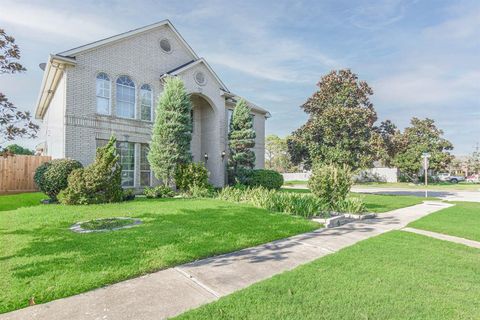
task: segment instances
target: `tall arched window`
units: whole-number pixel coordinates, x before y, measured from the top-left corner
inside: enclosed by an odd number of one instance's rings
[[[110,114],[110,107],[111,87],[111,83],[109,78],[107,74],[103,73],[99,73],[96,77],[96,107],[97,113],[102,114]]]
[[[135,85],[131,78],[127,76],[120,76],[116,82],[116,112],[118,116],[126,118],[135,118]]]
[[[151,87],[147,84],[143,84],[140,90],[141,108],[140,112],[141,114],[141,120],[151,121],[152,119],[152,111],[153,97]]]

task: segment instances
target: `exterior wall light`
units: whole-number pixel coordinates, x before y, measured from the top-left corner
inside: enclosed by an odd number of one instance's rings
[[[224,149],[221,153],[221,157],[223,161],[226,155],[226,153]]]
[[[208,155],[206,152],[204,155],[205,162],[209,161],[208,160]]]

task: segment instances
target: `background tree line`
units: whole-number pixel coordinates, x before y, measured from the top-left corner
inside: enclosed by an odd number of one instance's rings
[[[422,119],[413,117],[409,126],[402,131],[390,120],[384,120],[378,123],[377,114],[370,98],[373,94],[372,88],[349,69],[333,70],[321,78],[317,85],[318,89],[301,107],[308,115],[308,121],[285,139],[270,135],[266,142],[266,166],[277,170],[286,172],[299,167],[310,168],[312,163],[346,165],[354,170],[372,167],[375,161],[377,165],[398,167],[402,173],[413,180],[417,180],[421,165],[421,156],[423,152],[431,153],[430,168],[437,172],[446,169],[454,157],[450,152],[453,148],[453,144],[443,137],[443,131],[436,126],[434,120],[428,118]]]

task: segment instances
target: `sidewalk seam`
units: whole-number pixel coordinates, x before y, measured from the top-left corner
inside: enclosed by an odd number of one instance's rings
[[[220,298],[222,296],[214,290],[209,287],[191,275],[185,271],[180,269],[179,267],[174,267],[173,269],[197,285],[211,294],[216,298]]]

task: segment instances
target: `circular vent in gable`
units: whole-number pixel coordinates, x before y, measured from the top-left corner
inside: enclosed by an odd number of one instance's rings
[[[172,50],[170,42],[168,39],[163,39],[161,40],[160,41],[160,46],[163,51],[167,53],[170,53]]]
[[[197,71],[194,76],[196,82],[200,85],[205,85],[206,83],[206,79],[204,73],[200,71]]]

